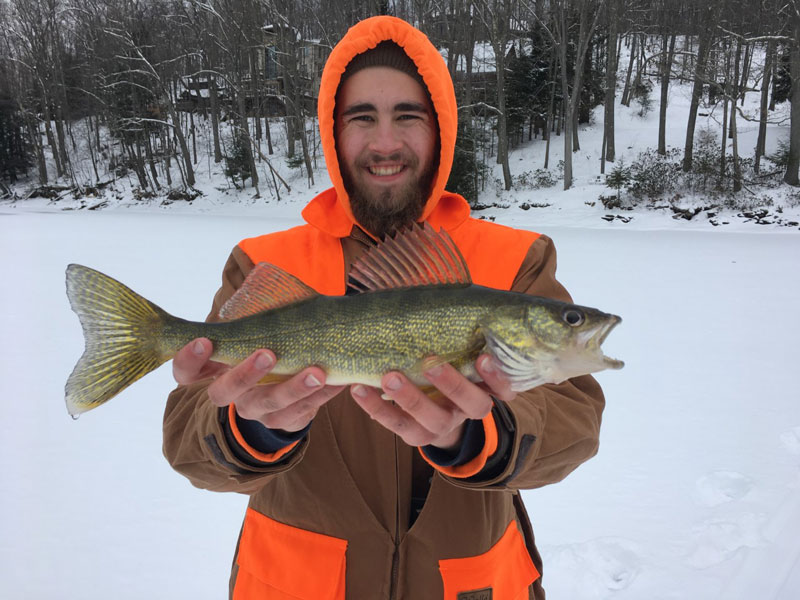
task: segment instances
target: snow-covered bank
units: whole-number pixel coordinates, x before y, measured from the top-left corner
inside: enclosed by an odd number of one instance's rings
[[[605,344],[608,353],[627,361],[625,370],[598,375],[608,397],[599,455],[557,486],[523,492],[545,560],[545,581],[550,597],[574,600],[620,599],[795,598],[800,587],[796,532],[800,530],[800,401],[794,380],[800,324],[792,315],[800,297],[800,236],[749,227],[748,231],[685,231],[685,225],[668,218],[661,230],[636,229],[638,222],[604,224],[601,229],[570,226],[571,217],[547,225],[536,211],[490,209],[482,213],[503,222],[550,234],[559,248],[559,275],[578,301],[618,313],[625,319]],[[103,270],[181,317],[205,317],[227,253],[240,238],[297,224],[299,204],[287,202],[261,217],[146,210],[73,211],[44,214],[3,210],[0,216],[0,261],[5,283],[0,292],[0,324],[6,340],[0,363],[4,416],[0,426],[1,495],[0,597],[43,599],[224,598],[228,572],[246,498],[195,490],[161,458],[160,420],[165,397],[172,384],[168,366],[148,376],[108,404],[73,423],[63,405],[63,384],[82,350],[82,333],[64,294],[64,267],[75,261]]]

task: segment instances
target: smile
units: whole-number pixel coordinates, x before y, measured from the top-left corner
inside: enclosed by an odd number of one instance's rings
[[[389,176],[394,175],[400,172],[405,167],[402,165],[395,165],[391,166],[372,166],[368,167],[371,174],[378,176]]]

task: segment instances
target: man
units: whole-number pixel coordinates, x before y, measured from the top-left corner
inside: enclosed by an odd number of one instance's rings
[[[277,361],[270,349],[259,350],[233,369],[209,361],[212,343],[202,338],[187,345],[174,360],[174,375],[180,386],[170,395],[164,421],[164,451],[173,466],[201,488],[250,494],[250,502],[239,541],[230,584],[231,598],[412,599],[543,598],[541,562],[518,490],[557,482],[596,452],[604,396],[590,375],[516,395],[489,355],[480,355],[475,365],[484,382],[474,385],[448,364],[424,374],[442,396],[434,401],[398,372],[383,375],[381,391],[365,386],[327,386],[323,369],[312,365],[280,384],[258,384]],[[319,101],[321,139],[333,187],[312,200],[303,212],[305,226],[240,242],[231,253],[210,316],[211,321],[258,261],[272,262],[325,294],[345,294],[349,265],[378,239],[404,225],[423,220],[449,233],[464,255],[475,283],[569,301],[568,293],[555,281],[555,250],[547,237],[472,219],[465,199],[444,191],[454,152],[457,112],[452,82],[441,56],[422,33],[397,18],[375,17],[356,24],[333,50],[322,76]]]

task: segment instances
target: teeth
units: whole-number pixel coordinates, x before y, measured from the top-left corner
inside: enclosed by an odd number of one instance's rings
[[[402,165],[398,165],[396,166],[372,166],[369,168],[370,172],[374,175],[382,176],[386,176],[393,175],[398,173],[403,169]]]

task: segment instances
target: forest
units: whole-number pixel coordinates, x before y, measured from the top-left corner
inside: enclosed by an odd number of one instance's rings
[[[602,166],[611,185],[647,195],[658,195],[657,166],[666,164],[693,186],[735,193],[769,181],[800,185],[800,93],[792,93],[792,82],[800,86],[800,0],[387,0],[322,2],[318,0],[0,0],[0,197],[18,195],[23,183],[28,195],[44,195],[66,189],[85,194],[113,184],[118,177],[132,177],[140,193],[193,197],[198,160],[219,162],[234,186],[279,196],[288,185],[274,165],[280,159],[313,180],[320,156],[315,110],[319,78],[326,56],[352,23],[375,14],[392,14],[419,26],[440,50],[456,85],[460,124],[455,163],[448,187],[473,201],[487,184],[487,164],[502,166],[502,187],[508,190],[521,183],[509,166],[509,150],[538,138],[547,148],[544,165],[529,175],[571,188],[573,180],[572,154],[581,147],[580,128],[603,110]],[[659,112],[659,135],[649,156],[628,167],[616,164],[614,113],[616,103]],[[685,123],[666,122],[670,84],[691,85],[691,104]],[[701,139],[696,130],[697,115],[710,106],[722,115],[722,140]],[[756,148],[739,148],[736,133],[744,120],[759,124]],[[790,134],[771,155],[765,152],[768,124],[788,125]],[[666,127],[685,129],[684,148],[667,148]],[[562,144],[564,160],[557,165],[548,164],[550,142]],[[744,112],[744,96],[756,94],[761,110]],[[785,101],[790,109],[775,111]]]

